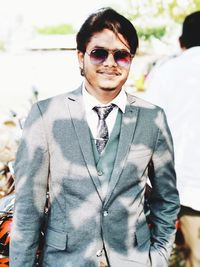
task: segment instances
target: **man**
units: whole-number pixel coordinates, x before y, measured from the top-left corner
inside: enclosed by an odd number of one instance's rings
[[[200,177],[199,166],[200,156],[199,145],[200,127],[199,123],[200,107],[199,103],[200,95],[200,10],[187,16],[183,23],[182,34],[180,38],[180,45],[183,51],[180,55],[164,64],[149,76],[147,83],[147,89],[146,98],[163,107],[167,115],[174,142],[175,152],[175,162],[177,177],[177,184],[180,195],[181,208],[180,217],[181,227],[186,243],[190,250],[190,254],[186,262],[186,267],[190,266],[195,267],[200,266]]]
[[[173,150],[172,141],[163,110],[126,93],[122,88],[127,79],[132,61],[138,46],[138,39],[136,31],[132,24],[126,18],[109,8],[103,8],[88,17],[77,34],[77,50],[80,69],[84,79],[83,84],[75,91],[40,102],[34,105],[27,119],[21,144],[18,151],[16,163],[16,202],[13,227],[11,237],[11,267],[30,267],[34,265],[45,201],[47,182],[49,178],[50,209],[45,241],[43,249],[42,266],[61,267],[89,267],[110,266],[115,267],[168,266],[167,262],[175,234],[175,223],[179,207],[179,200],[177,191],[173,159]],[[149,172],[152,185],[152,195],[149,201],[152,229],[148,227],[144,210],[145,190]]]

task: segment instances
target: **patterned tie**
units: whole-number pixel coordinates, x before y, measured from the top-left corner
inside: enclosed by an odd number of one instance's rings
[[[111,105],[104,107],[98,107],[96,106],[92,109],[97,113],[99,120],[97,131],[96,146],[99,153],[101,154],[106,145],[107,142],[109,137],[108,130],[108,128],[105,120],[109,114],[113,109],[114,108],[114,104],[111,104]]]

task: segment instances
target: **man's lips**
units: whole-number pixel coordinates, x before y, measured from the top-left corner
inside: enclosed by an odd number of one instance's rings
[[[117,72],[103,71],[97,71],[98,74],[100,74],[108,76],[118,76],[121,74]]]

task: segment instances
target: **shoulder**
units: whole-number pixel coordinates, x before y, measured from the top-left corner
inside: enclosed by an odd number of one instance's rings
[[[164,133],[168,133],[169,129],[165,112],[162,107],[154,104],[139,97],[133,96],[132,97],[134,98],[134,102],[131,103],[131,106],[137,111],[133,113],[135,117],[136,114],[137,118],[137,124],[139,128],[139,125],[143,127],[141,128],[148,133],[158,134],[161,130]]]
[[[133,94],[127,93],[127,95],[128,99],[131,104],[132,105],[141,109],[150,111],[155,112],[164,110],[159,106],[149,101],[139,97]]]
[[[156,125],[163,124],[164,121],[166,121],[166,116],[165,112],[162,107],[154,104],[148,101],[136,96],[131,95],[127,96],[130,98],[131,96],[132,100],[131,106],[135,109],[137,109],[138,118],[142,121],[143,124],[151,126]]]
[[[56,110],[60,109],[65,108],[66,103],[67,99],[73,96],[76,96],[81,93],[81,91],[80,86],[78,89],[71,91],[66,92],[68,93],[59,94],[49,98],[42,100],[39,101],[34,104],[35,105],[37,105],[39,109],[43,113],[48,110]]]

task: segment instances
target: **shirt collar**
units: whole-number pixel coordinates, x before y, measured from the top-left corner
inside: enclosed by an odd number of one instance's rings
[[[83,99],[85,106],[86,113],[90,112],[95,106],[105,106],[106,105],[102,103],[98,101],[95,97],[90,94],[89,94],[84,85],[84,82],[82,88]],[[114,104],[124,113],[125,113],[125,109],[127,102],[127,97],[125,92],[123,88],[122,89],[118,95],[109,103],[107,103],[106,106],[112,103],[113,104]]]

